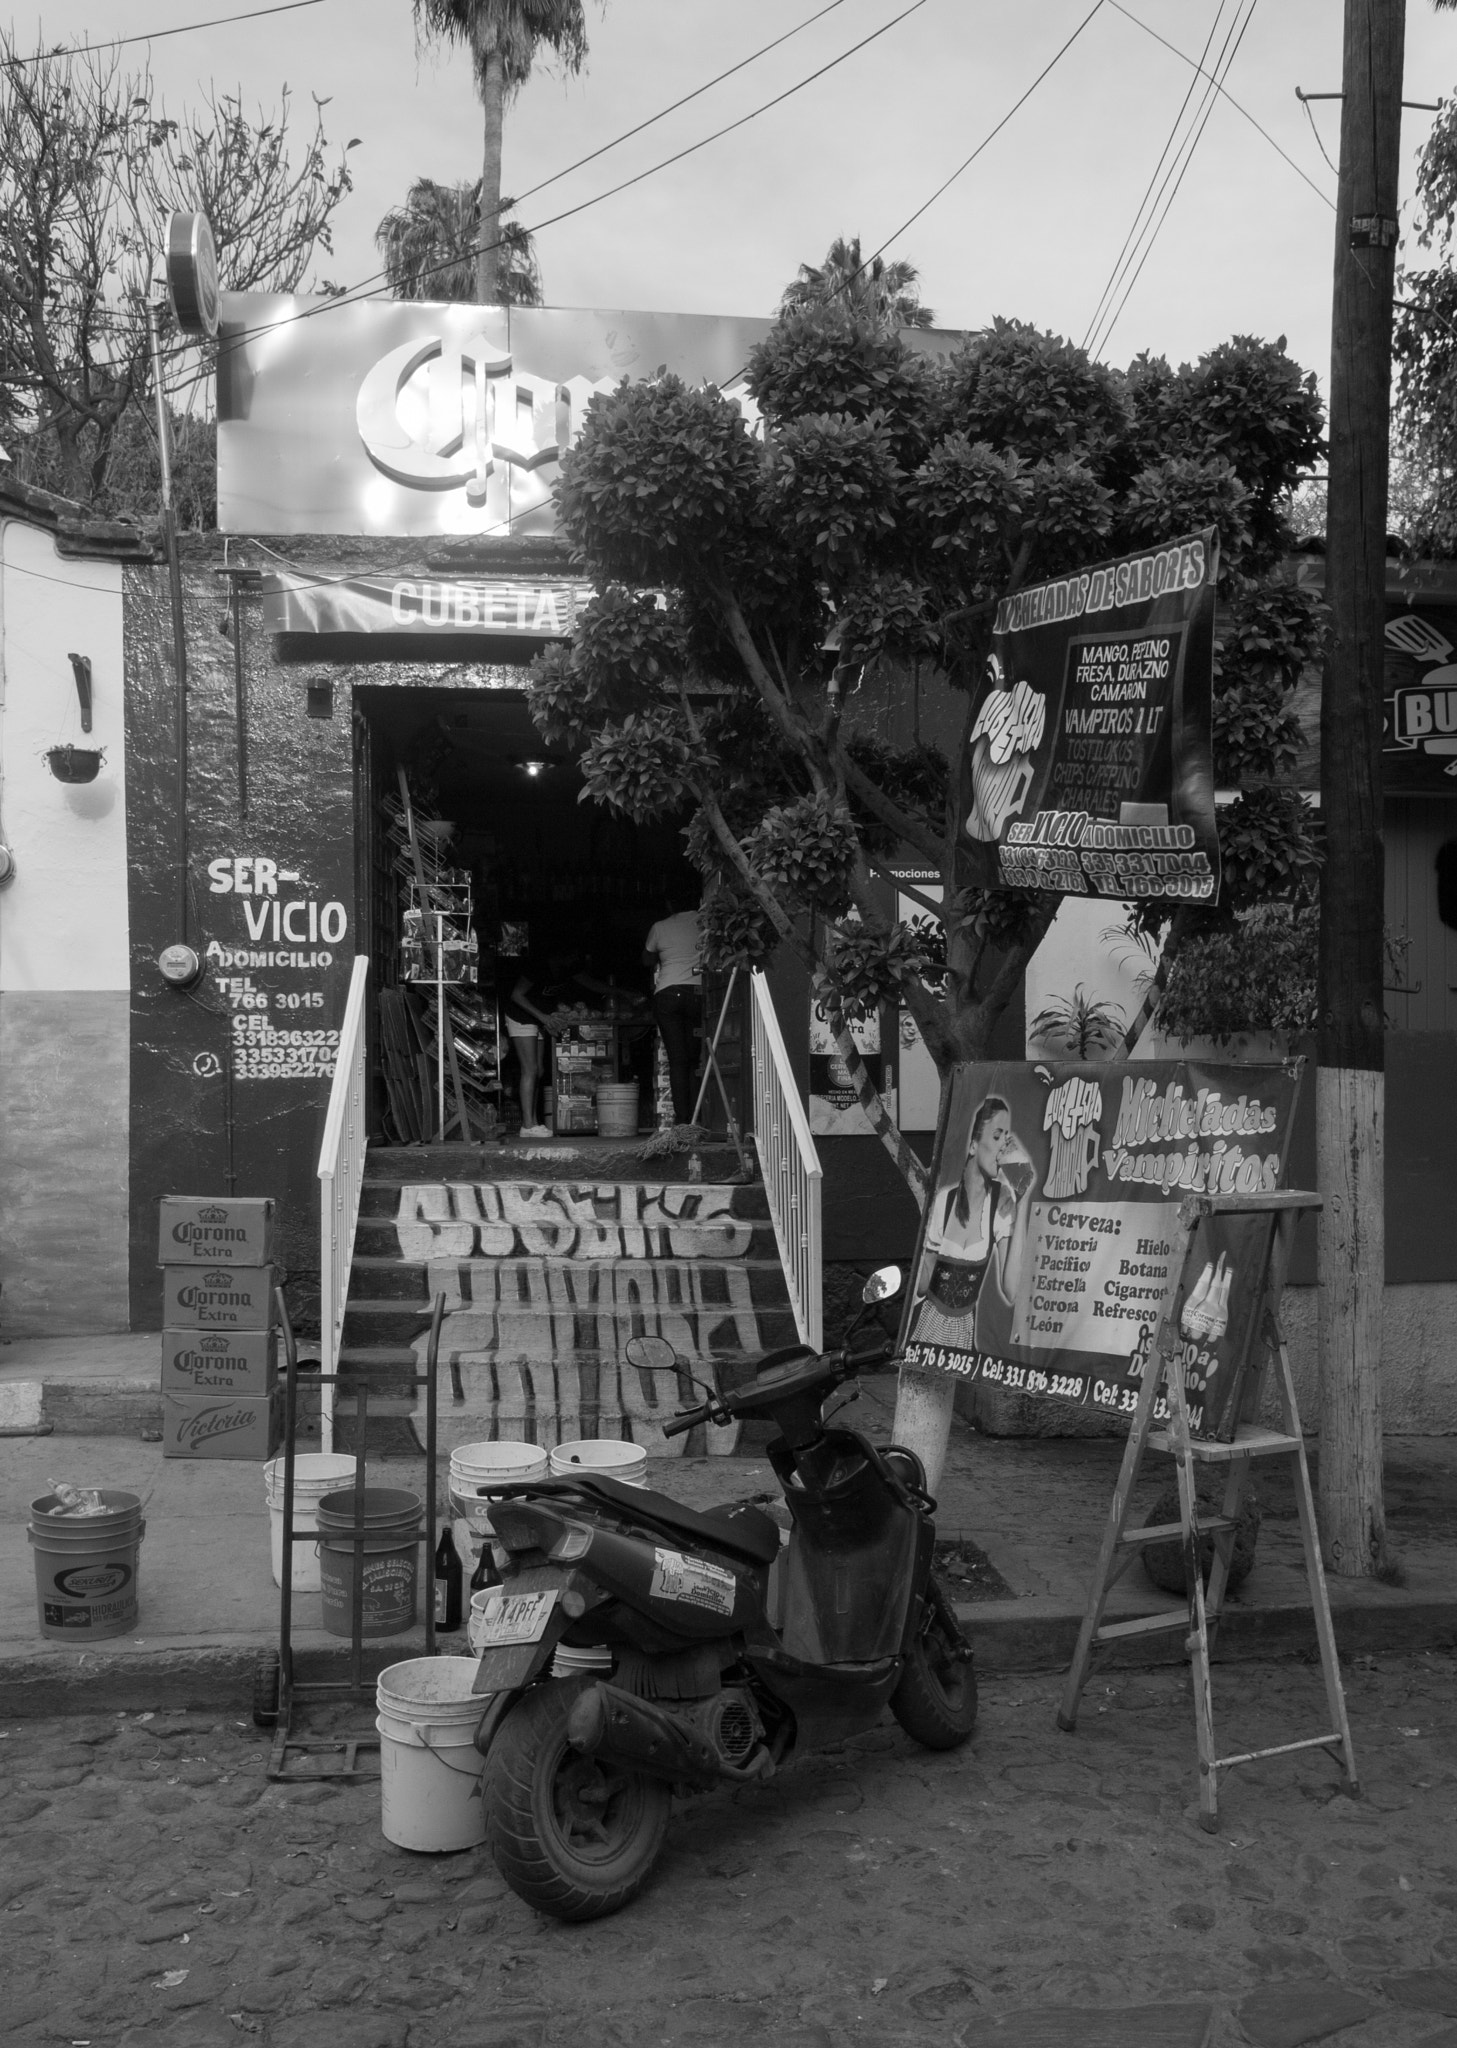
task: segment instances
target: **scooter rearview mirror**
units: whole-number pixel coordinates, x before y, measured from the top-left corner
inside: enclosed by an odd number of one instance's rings
[[[898,1266],[890,1265],[873,1272],[866,1281],[862,1290],[862,1301],[868,1305],[892,1298],[899,1292],[902,1284],[902,1273]]]
[[[625,1349],[626,1362],[639,1370],[654,1371],[671,1371],[676,1369],[678,1361],[672,1344],[661,1336],[639,1335],[629,1339]]]

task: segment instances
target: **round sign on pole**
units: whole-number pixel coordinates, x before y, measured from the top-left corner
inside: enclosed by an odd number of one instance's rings
[[[200,212],[173,212],[168,218],[166,254],[167,281],[174,310],[182,332],[197,337],[214,337],[218,331],[220,307],[217,256],[212,232],[206,215]]]

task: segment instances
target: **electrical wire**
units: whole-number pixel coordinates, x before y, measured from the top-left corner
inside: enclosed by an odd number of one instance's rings
[[[1339,176],[1337,167],[1329,157],[1311,111],[1309,101],[1302,95],[1298,95],[1310,126],[1313,137],[1322,156],[1333,175]]]
[[[1199,90],[1198,80],[1202,77],[1206,82],[1188,127],[1181,134],[1182,112],[1170,135],[1171,155],[1166,150],[1167,164],[1161,157],[1162,176],[1157,171],[1141,204],[1123,254],[1108,281],[1097,314],[1084,345],[1090,353],[1097,353],[1105,343],[1117,314],[1114,309],[1118,293],[1157,234],[1161,223],[1160,207],[1171,185],[1182,173],[1183,164],[1202,131],[1201,121],[1207,119],[1213,103],[1213,80],[1219,76],[1239,24],[1241,0],[1236,1],[1211,73],[1201,64],[1195,71],[1184,104]],[[1223,20],[1225,0],[1219,2],[1208,42],[1212,42]]]
[[[1116,286],[1122,267],[1140,227],[1145,210],[1152,201],[1155,184],[1174,145],[1186,112],[1196,89],[1197,72],[1191,77],[1157,162],[1151,174],[1138,207],[1083,338],[1083,350],[1088,350],[1094,333]],[[1218,0],[1200,57],[1200,69],[1208,55],[1227,0]]]
[[[648,129],[783,44],[843,4],[846,0],[829,0],[829,4],[700,86],[561,170],[523,191],[514,203],[519,204]]]
[[[277,4],[234,15],[189,23],[148,33],[114,38],[99,42],[72,46],[60,46],[25,57],[7,57],[0,67],[15,69],[46,62],[59,57],[85,55],[138,43],[146,43],[179,35],[283,13],[322,4],[322,0],[280,0]]]
[[[976,147],[916,210],[879,245],[860,267],[863,272],[896,240],[911,227],[984,151],[1032,95],[1088,26],[1104,4],[1104,0],[1096,0],[1091,9],[1019,98]]]
[[[911,0],[899,13],[800,80],[733,121],[644,170],[594,196],[530,226],[526,231],[530,237],[588,210],[672,166],[772,110],[829,73],[925,6],[928,0]],[[387,273],[379,271],[343,293],[305,307],[286,321],[270,321],[229,334],[225,346],[230,349],[256,336],[377,295]],[[422,277],[437,275],[454,268],[458,258],[451,257],[420,272]],[[493,250],[505,246],[504,237],[489,246]],[[1093,12],[1105,2],[1097,0]]]
[[[1259,0],[1248,0],[1247,10],[1236,34],[1231,26],[1232,48],[1229,35],[1221,51],[1222,66],[1217,60],[1216,72],[1211,78],[1211,89],[1205,93],[1197,123],[1185,145],[1172,188],[1162,203],[1162,209],[1148,230],[1141,254],[1116,306],[1106,317],[1095,346],[1099,350],[1106,347],[1128,302],[1166,219],[1176,200],[1183,181],[1215,106],[1220,76],[1231,70]]]
[[[1315,194],[1334,211],[1336,203],[1308,175],[1251,113],[1229,92],[1222,81],[1215,81],[1218,91],[1262,137]],[[1108,0],[1115,10],[1187,64],[1194,65],[1193,59],[1135,14],[1120,0]]]

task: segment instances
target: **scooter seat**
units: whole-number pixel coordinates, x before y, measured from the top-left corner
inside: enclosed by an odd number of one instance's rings
[[[703,1511],[689,1508],[654,1490],[633,1486],[599,1475],[570,1483],[597,1495],[613,1506],[645,1518],[691,1542],[726,1551],[755,1564],[769,1564],[779,1555],[781,1530],[772,1518],[751,1503],[736,1503]]]

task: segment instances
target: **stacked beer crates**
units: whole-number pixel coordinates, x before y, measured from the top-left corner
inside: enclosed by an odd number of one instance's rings
[[[163,1197],[160,1206],[160,1262],[163,1268],[164,1320],[161,1379],[164,1457],[248,1461],[272,1457],[281,1433],[280,1392],[278,1388],[273,1266],[274,1202],[270,1199]]]

